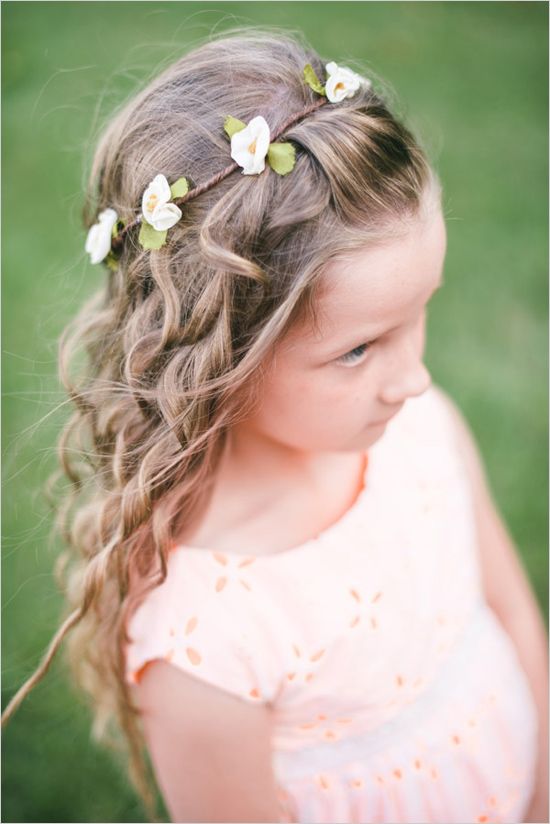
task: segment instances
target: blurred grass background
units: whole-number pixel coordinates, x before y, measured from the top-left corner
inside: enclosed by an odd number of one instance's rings
[[[7,2],[2,4],[3,224],[3,572],[2,576],[3,706],[33,669],[58,625],[60,598],[51,575],[56,551],[46,546],[51,520],[41,496],[42,484],[55,465],[55,439],[67,414],[56,376],[56,341],[65,323],[103,278],[103,268],[89,265],[80,224],[84,161],[93,134],[112,108],[150,75],[210,33],[249,23],[300,29],[324,59],[347,65],[357,58],[387,80],[395,90],[403,116],[427,146],[444,184],[448,234],[445,288],[431,301],[426,361],[434,380],[452,395],[468,419],[484,459],[494,497],[521,554],[544,615],[548,617],[547,273],[548,179],[548,8],[545,2],[151,2]],[[64,681],[61,667],[56,664],[29,696],[3,732],[3,821],[144,821],[144,813],[121,769],[89,740],[89,718]]]

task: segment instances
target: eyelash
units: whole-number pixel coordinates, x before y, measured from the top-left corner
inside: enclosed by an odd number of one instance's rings
[[[360,354],[363,355],[376,341],[371,341],[360,345],[356,347],[337,359],[337,360],[345,365],[353,365],[357,362],[353,355],[360,350],[362,350]]]
[[[351,356],[359,350],[362,350],[361,355],[368,351],[376,341],[374,340],[360,345],[351,350],[338,358],[336,361],[348,366],[353,366],[359,359],[356,360]],[[427,316],[428,306],[426,304],[423,310]]]

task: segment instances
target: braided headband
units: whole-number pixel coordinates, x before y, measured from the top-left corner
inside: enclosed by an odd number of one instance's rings
[[[266,120],[261,116],[255,117],[247,124],[229,115],[224,120],[224,130],[231,139],[231,156],[234,162],[204,183],[190,190],[188,182],[183,176],[170,185],[164,175],[158,173],[144,191],[141,204],[142,213],[132,221],[126,224],[120,220],[114,208],[107,208],[98,215],[98,220],[88,231],[85,248],[93,264],[104,261],[109,268],[116,269],[125,237],[130,230],[140,223],[139,242],[144,249],[160,249],[166,242],[167,230],[180,220],[182,212],[179,206],[206,191],[241,166],[244,174],[260,174],[265,168],[265,159],[276,174],[285,175],[295,166],[295,149],[290,142],[274,143],[285,129],[330,101],[334,103],[354,95],[361,86],[367,88],[371,85],[370,81],[347,68],[331,62],[325,66],[328,76],[323,87],[310,64],[306,64],[303,71],[305,82],[322,98],[290,117],[272,135]]]

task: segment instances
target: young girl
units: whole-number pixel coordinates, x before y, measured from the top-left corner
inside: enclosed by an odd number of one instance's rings
[[[128,743],[130,774],[154,818],[146,755],[173,821],[416,822],[547,821],[546,633],[516,552],[492,501],[475,443],[457,406],[431,379],[423,361],[428,301],[442,282],[446,242],[439,181],[419,145],[364,74],[320,57],[297,36],[274,30],[240,29],[210,40],[177,61],[117,114],[98,143],[85,213],[86,252],[109,269],[105,288],[75,321],[75,339],[85,342],[91,365],[85,380],[73,386],[66,365],[74,339],[62,336],[61,372],[77,408],[61,440],[62,465],[78,492],[88,491],[68,528],[68,504],[61,510],[64,533],[79,560],[60,563],[70,611],[39,668],[7,706],[4,722],[44,672],[67,631],[70,665],[94,708],[96,737]],[[65,448],[74,434],[89,466],[74,462]]]

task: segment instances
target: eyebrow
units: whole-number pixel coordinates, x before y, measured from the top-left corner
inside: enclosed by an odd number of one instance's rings
[[[354,338],[347,343],[343,343],[332,349],[325,354],[324,357],[333,357],[340,354],[344,354],[361,345],[370,341],[374,340],[382,335],[387,334],[394,331],[399,326],[394,326],[388,328],[382,329],[363,336],[359,342],[358,341],[359,335],[354,336]],[[445,285],[443,274],[440,281],[433,290],[428,301],[429,301],[435,292]]]

